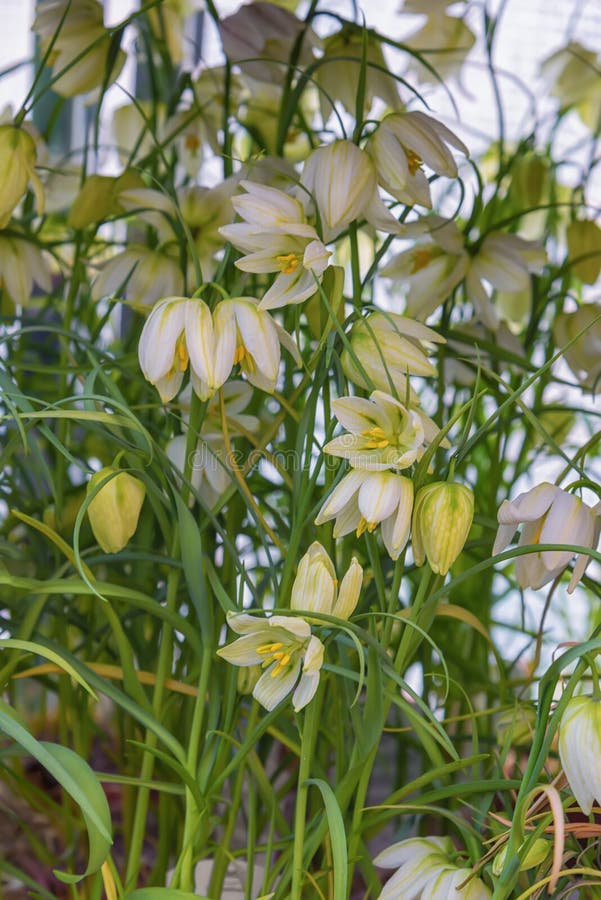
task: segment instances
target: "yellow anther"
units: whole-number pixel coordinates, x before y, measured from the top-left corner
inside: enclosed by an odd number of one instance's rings
[[[200,140],[197,135],[193,134],[187,134],[184,139],[185,148],[189,151],[193,153],[199,150],[200,144]]]
[[[240,364],[244,366],[245,371],[253,374],[256,370],[256,365],[252,356],[243,344],[239,344],[235,350],[233,364]]]
[[[291,254],[277,256],[276,260],[283,274],[293,274],[297,269],[300,263],[299,255],[295,253],[289,253]]]
[[[422,159],[416,152],[409,148],[404,146],[403,148],[405,152],[409,171],[412,176],[422,167],[423,161]]]
[[[178,340],[176,346],[176,355],[178,362],[179,368],[181,371],[185,371],[188,365],[189,357],[183,333]]]
[[[428,266],[432,259],[432,250],[427,248],[417,248],[413,251],[412,258],[412,266],[411,273],[413,274]]]
[[[277,664],[274,668],[271,673],[271,677],[275,677],[281,673],[287,666],[290,661],[291,657],[288,653],[278,654],[274,656],[279,657]]]
[[[377,522],[368,522],[365,517],[361,517],[356,532],[356,536],[359,537],[367,530],[370,534],[374,531],[377,526]]]
[[[262,645],[257,648],[256,652],[261,655],[272,654],[276,651],[280,650],[284,646],[282,642],[276,642],[274,643],[269,643]]]
[[[361,432],[362,436],[370,439],[368,443],[366,444],[365,449],[380,449],[388,446],[390,442],[382,428],[378,426],[374,426],[370,429],[367,429]]]
[[[241,343],[236,349],[234,355],[234,364],[241,363],[243,359],[247,356],[247,350]]]

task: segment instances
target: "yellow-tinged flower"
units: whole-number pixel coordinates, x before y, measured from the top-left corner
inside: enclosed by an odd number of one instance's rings
[[[564,47],[554,53],[541,63],[541,74],[549,83],[549,92],[558,99],[562,108],[575,107],[583,122],[590,128],[596,131],[599,126],[599,117],[601,113],[601,86],[599,76],[599,56],[576,41],[571,41]]]
[[[379,183],[399,201],[410,204],[416,203],[428,207],[432,206],[429,183],[423,168],[424,164],[436,173],[451,178],[456,178],[458,174],[456,162],[447,144],[468,156],[469,150],[454,133],[439,121],[419,111],[392,113],[384,118],[369,140],[367,148],[375,163]]]
[[[583,388],[595,391],[598,387],[601,376],[601,306],[593,303],[580,306],[576,311],[569,313],[562,313],[555,317],[553,324],[553,331],[556,343],[558,347],[565,345],[584,329],[587,330],[564,351],[564,358]]]
[[[571,272],[586,284],[594,284],[597,280],[601,271],[601,229],[594,220],[574,220],[568,225],[566,234],[568,250],[566,262],[570,267]]]
[[[358,601],[363,578],[363,570],[354,556],[339,586],[334,566],[328,554],[319,542],[313,542],[303,557],[299,564],[291,595],[291,608],[303,612],[317,612],[337,617],[341,619],[348,619],[354,611]]]
[[[44,213],[44,193],[42,184],[35,170],[37,155],[35,140],[26,129],[3,123],[0,127],[0,229],[6,227],[16,206],[31,182],[34,191],[38,213]]]
[[[239,249],[248,252],[235,265],[243,271],[259,274],[277,272],[275,281],[260,302],[260,309],[271,309],[303,302],[316,291],[331,254],[320,240],[316,230],[307,222],[302,204],[294,198],[278,189],[248,181],[242,181],[246,194],[233,197],[231,203],[245,222],[226,225],[219,229],[219,233]]]
[[[339,483],[328,497],[314,521],[317,526],[335,518],[333,534],[336,539],[355,530],[358,538],[365,531],[372,532],[382,523],[382,538],[387,551],[392,559],[397,559],[406,545],[409,535],[413,502],[413,484],[410,479],[389,471],[375,471],[352,469]]]
[[[180,64],[184,58],[186,33],[185,29],[186,21],[194,12],[205,8],[204,0],[162,0],[159,4],[149,7],[146,12],[155,39],[161,39],[165,41],[167,52],[173,63]]]
[[[427,227],[428,234],[417,241],[414,246],[393,256],[381,270],[381,274],[400,283],[405,292],[406,307],[405,311],[408,316],[424,320],[447,299],[464,278],[469,268],[470,260],[464,245],[464,238],[454,221],[432,215],[419,221],[420,228]],[[413,222],[407,229],[412,229]]]
[[[32,28],[39,36],[42,56],[50,49],[48,64],[52,66],[53,90],[65,98],[88,92],[116,79],[125,61],[125,53],[119,49],[112,61],[112,68],[107,78],[107,68],[111,51],[111,35],[104,25],[103,6],[98,0],[41,0],[37,5],[36,16]]]
[[[478,316],[487,327],[494,329],[498,328],[499,320],[485,284],[489,284],[499,291],[510,293],[518,293],[530,288],[530,274],[540,272],[547,259],[546,251],[540,242],[526,240],[516,235],[498,232],[490,232],[486,237],[472,260],[466,276],[466,290],[468,298],[472,301]]]
[[[301,180],[301,196],[304,200],[307,190],[312,196],[318,209],[325,242],[331,240],[352,222],[361,219],[367,220],[374,228],[395,234],[403,232],[403,227],[389,211],[379,196],[377,189],[376,169],[370,155],[348,140],[338,140],[315,150],[306,161]]]
[[[311,632],[309,621],[298,616],[274,615],[261,619],[247,614],[230,615],[227,623],[240,637],[231,644],[218,650],[218,655],[235,665],[244,666],[261,665],[265,670],[254,686],[252,694],[266,709],[271,710],[294,689],[292,701],[296,712],[308,704],[317,690],[324,653],[323,643]],[[321,544],[315,541],[301,559],[292,589],[291,608],[296,611],[321,613],[347,620],[355,609],[361,589],[363,570],[354,557],[338,588],[334,566],[329,556]]]
[[[221,301],[212,314],[206,303],[198,298],[168,297],[156,303],[144,326],[139,342],[139,362],[145,377],[156,386],[164,403],[173,398],[180,388],[189,362],[193,389],[203,401],[208,399],[225,383],[234,365],[238,364],[250,383],[269,393],[275,389],[280,361],[280,341],[298,359],[298,352],[292,338],[277,325],[267,312],[258,308],[255,298],[242,297]]]
[[[319,88],[319,99],[322,118],[325,123],[334,109],[334,103],[338,100],[350,115],[355,115],[362,59],[364,55],[366,60],[364,95],[364,112],[367,116],[375,97],[382,99],[390,108],[399,108],[400,102],[396,78],[389,73],[380,41],[374,38],[371,32],[347,21],[342,28],[323,41],[323,55],[314,77]]]
[[[92,475],[87,487],[87,496],[93,495],[87,509],[88,516],[94,536],[105,553],[117,553],[126,545],[135,532],[146,491],[144,484],[137,478],[124,471],[120,471],[111,467],[107,467]]]
[[[453,897],[459,900],[488,900],[491,896],[491,892],[480,878],[473,877],[471,869],[458,866],[452,861],[456,855],[452,840],[448,837],[426,837],[424,838],[411,838],[397,842],[379,853],[374,860],[374,865],[386,868],[393,868],[397,870],[388,881],[379,896],[379,900],[426,900],[448,900]]]
[[[601,700],[588,696],[578,696],[570,699],[562,716],[559,733],[559,756],[567,779],[575,798],[585,815],[590,814],[594,801],[601,805],[601,770],[599,763],[601,756]]]
[[[34,282],[47,293],[51,291],[52,285],[50,272],[42,250],[34,243],[18,233],[12,232],[0,232],[0,285],[6,292],[13,303],[26,306],[32,295]]]
[[[421,63],[417,57],[411,56],[410,65],[421,81],[438,82],[440,78],[445,80],[458,73],[475,41],[475,36],[460,15],[456,16],[447,14],[447,6],[452,4],[446,0],[439,2],[424,2],[424,0],[405,0],[400,12],[412,15],[427,15],[425,23],[405,38],[412,50],[419,51],[431,65],[432,70]]]
[[[113,113],[112,128],[117,152],[123,165],[142,159],[160,146],[165,139],[167,107],[164,103],[147,100],[136,99],[136,102],[126,103],[116,108]],[[131,155],[135,149],[135,156]]]
[[[163,297],[182,294],[184,284],[177,251],[169,253],[159,250],[154,250],[143,245],[129,244],[125,250],[117,254],[105,263],[93,284],[92,297],[96,300],[106,296],[113,296],[119,292],[129,302],[138,306],[150,306]]]
[[[435,366],[429,361],[422,343],[444,343],[445,339],[423,324],[410,318],[391,313],[374,312],[367,315],[352,326],[349,337],[352,354],[346,347],[341,357],[344,372],[351,381],[365,389],[375,388],[390,393],[395,393],[402,399],[406,398],[408,376],[412,374],[424,376],[436,375]],[[409,393],[411,404],[417,404],[417,397],[411,389]]]
[[[551,851],[551,843],[543,838],[539,838],[534,841],[524,853],[522,844],[518,849],[518,856],[520,856],[520,860],[519,871],[526,871],[531,868],[538,867],[548,856]],[[492,869],[493,874],[498,877],[501,873],[504,867],[507,854],[507,843],[497,854],[493,860]]]
[[[93,224],[101,222],[110,216],[121,214],[125,211],[126,207],[123,202],[123,198],[129,192],[139,188],[144,188],[144,184],[139,174],[132,169],[127,169],[119,176],[91,175],[87,177],[72,205],[67,220],[69,226],[76,229],[81,229]]]
[[[525,523],[518,546],[542,544],[570,544],[596,549],[599,536],[601,509],[601,502],[593,509],[580,499],[555,485],[545,482],[520,495],[513,501],[504,500],[498,511],[499,526],[492,551],[494,555],[505,549],[512,540],[518,524]],[[556,549],[521,555],[515,559],[516,578],[520,587],[538,589],[561,574],[574,556],[574,551],[567,549]],[[584,553],[579,553],[568,588],[568,593],[572,593],[585,570],[590,558]]]
[[[294,689],[292,698],[293,708],[298,711],[309,703],[317,690],[324,651],[322,642],[311,633],[311,626],[303,618],[283,615],[273,615],[267,618],[261,618],[246,614],[228,614],[228,626],[241,636],[232,643],[218,650],[217,654],[232,664],[240,666],[252,666],[261,665],[265,670],[254,686],[252,693],[256,700],[269,711],[273,709]]]
[[[341,435],[328,442],[323,448],[325,453],[347,459],[354,468],[370,470],[405,469],[421,458],[428,443],[432,441],[439,432],[438,426],[418,408],[408,407],[386,392],[374,390],[368,399],[351,396],[339,398],[332,402],[332,410],[339,421],[350,434]]]
[[[435,482],[420,489],[417,494],[413,513],[412,536],[414,557],[416,565],[421,566],[427,559],[433,572],[445,576],[465,545],[472,522],[474,510],[474,495],[470,489],[460,484],[445,482]]]

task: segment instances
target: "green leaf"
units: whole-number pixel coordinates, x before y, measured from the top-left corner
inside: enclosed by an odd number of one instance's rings
[[[192,603],[198,617],[203,645],[210,648],[212,640],[212,612],[207,594],[204,573],[202,545],[199,531],[196,521],[188,508],[178,494],[174,494],[176,503],[180,536],[181,555],[186,582]]]
[[[127,894],[124,900],[210,900],[208,898],[188,892],[170,888],[160,887],[149,887],[135,890]]]
[[[12,708],[0,700],[0,730],[12,737],[23,749],[37,760],[56,780],[80,807],[88,831],[89,847],[89,856],[87,868],[82,874],[73,874],[53,871],[57,878],[66,883],[76,883],[85,877],[98,871],[107,857],[112,843],[112,829],[110,812],[106,796],[92,769],[82,758],[69,748],[49,742],[41,742],[34,738],[14,716]]]
[[[80,685],[92,696],[94,700],[98,700],[98,696],[85,680],[59,653],[36,642],[32,642],[18,639],[4,639],[0,641],[0,649],[20,649],[25,651],[47,659],[54,663]]]
[[[321,779],[308,779],[304,784],[315,785],[320,790],[324,803],[328,824],[331,844],[334,879],[334,887],[332,900],[347,900],[348,894],[347,886],[348,874],[348,857],[344,822],[341,811],[333,791],[329,784]]]

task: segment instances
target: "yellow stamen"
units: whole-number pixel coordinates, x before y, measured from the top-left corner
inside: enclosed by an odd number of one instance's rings
[[[291,659],[291,655],[287,653],[278,653],[274,654],[274,658],[278,659],[277,665],[274,668],[271,673],[271,677],[275,677],[281,673],[287,666]]]
[[[262,645],[258,647],[256,652],[261,655],[272,654],[279,650],[284,646],[282,642],[275,642]]]
[[[199,149],[200,145],[200,140],[197,135],[191,134],[187,134],[184,139],[185,148],[189,151],[193,153]]]
[[[356,534],[357,537],[359,537],[367,530],[370,534],[374,531],[377,526],[377,522],[368,522],[365,517],[361,517],[360,521],[357,527]]]
[[[409,171],[412,176],[422,167],[423,161],[421,157],[417,153],[411,149],[407,147],[403,146],[406,155]]]
[[[413,265],[412,266],[411,273],[413,274],[428,266],[432,259],[432,250],[425,248],[416,248],[413,253],[412,258]]]
[[[176,354],[180,370],[185,371],[188,365],[189,357],[185,341],[185,337],[183,333],[178,340],[176,346]]]
[[[382,428],[378,426],[374,426],[361,432],[362,437],[371,438],[371,439],[366,445],[365,449],[380,449],[388,446],[390,442]]]
[[[235,350],[233,364],[243,364],[247,372],[254,373],[256,370],[256,366],[253,358],[243,344],[239,344]]]
[[[283,274],[293,274],[297,269],[300,263],[300,259],[297,253],[288,253],[290,254],[277,256],[276,260]]]

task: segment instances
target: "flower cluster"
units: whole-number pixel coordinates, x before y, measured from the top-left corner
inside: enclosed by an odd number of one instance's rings
[[[318,542],[314,542],[299,562],[297,575],[292,588],[291,610],[299,615],[270,615],[263,618],[242,613],[228,615],[228,624],[240,637],[231,644],[218,650],[218,655],[237,666],[260,666],[265,670],[254,685],[253,696],[268,710],[274,709],[294,688],[292,703],[295,711],[299,711],[311,701],[318,687],[324,655],[324,644],[312,632],[311,617],[299,614],[315,613],[348,620],[357,605],[363,577],[363,569],[354,557],[338,588],[334,566],[328,554]]]

